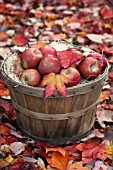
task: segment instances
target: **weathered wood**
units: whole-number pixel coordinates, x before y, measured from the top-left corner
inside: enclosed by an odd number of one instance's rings
[[[14,81],[7,77],[3,70],[2,73],[2,77],[4,81],[8,87],[11,95],[12,102],[17,114],[17,123],[20,129],[27,135],[35,139],[37,139],[51,143],[57,144],[61,144],[66,142],[69,140],[74,140],[84,136],[92,127],[94,123],[95,118],[95,114],[99,100],[101,90],[107,76],[108,72],[108,66],[104,73],[96,79],[89,82],[85,84],[81,84],[67,89],[67,98],[62,98],[64,97],[57,93],[59,92],[55,92],[53,96],[50,97],[45,100],[44,97],[44,89],[40,88],[25,86]]]

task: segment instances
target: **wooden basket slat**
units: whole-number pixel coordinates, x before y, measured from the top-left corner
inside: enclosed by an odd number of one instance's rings
[[[57,91],[51,96],[45,100],[44,97],[44,88],[36,88],[28,86],[25,86],[16,82],[12,80],[6,75],[4,71],[2,71],[2,77],[5,83],[8,87],[11,95],[12,103],[16,111],[17,117],[17,123],[20,129],[27,135],[34,139],[38,139],[44,141],[54,144],[62,144],[70,140],[70,141],[84,136],[92,127],[94,123],[97,106],[102,88],[108,74],[108,66],[104,73],[96,79],[85,84],[81,84],[67,89],[67,98],[65,98],[58,93]]]

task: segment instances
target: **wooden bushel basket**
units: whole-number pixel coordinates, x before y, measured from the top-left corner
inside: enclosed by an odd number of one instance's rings
[[[69,88],[67,88],[67,98],[65,98],[56,92],[50,97],[45,100],[44,97],[44,88],[40,88],[27,86],[20,84],[8,77],[4,71],[5,63],[7,62],[7,58],[2,65],[2,78],[7,86],[10,92],[12,102],[14,107],[16,111],[17,119],[17,124],[19,128],[23,131],[25,135],[29,136],[34,139],[39,140],[53,144],[63,144],[69,141],[77,140],[85,136],[91,129],[94,124],[95,118],[95,114],[101,91],[108,74],[108,65],[104,72],[104,73],[94,80],[88,82],[84,84],[80,84],[80,85]]]

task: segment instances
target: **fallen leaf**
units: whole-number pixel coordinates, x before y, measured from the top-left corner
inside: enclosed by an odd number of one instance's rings
[[[8,162],[11,163],[14,159],[10,153],[5,159],[7,163]]]
[[[102,102],[108,99],[109,99],[110,95],[110,90],[108,89],[103,91],[102,91],[100,95],[100,102]]]
[[[9,136],[10,134],[10,130],[7,126],[3,125],[0,125],[0,133],[4,135]]]
[[[101,15],[104,19],[108,19],[113,18],[113,9],[106,5],[101,9],[100,13]]]
[[[23,46],[27,44],[28,43],[28,39],[22,34],[18,34],[14,35],[14,37],[12,39],[13,44],[19,46]]]
[[[87,167],[83,167],[83,163],[81,161],[79,162],[75,162],[67,166],[69,167],[65,170],[91,170]]]
[[[53,167],[58,168],[60,170],[65,170],[67,166],[69,159],[69,155],[67,151],[64,157],[60,152],[55,151],[57,152],[53,152],[52,155],[52,157],[50,158],[46,158],[47,162]]]
[[[9,147],[9,149],[16,155],[17,155],[24,151],[25,149],[25,144],[24,144],[20,142],[16,142],[12,143]]]
[[[55,151],[54,152],[56,151],[59,152],[64,156],[66,155],[66,150],[61,147],[54,148],[46,147],[46,153],[51,152]]]

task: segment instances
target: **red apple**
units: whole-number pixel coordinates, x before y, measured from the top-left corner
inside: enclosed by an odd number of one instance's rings
[[[28,69],[24,70],[20,76],[20,79],[23,84],[31,86],[38,86],[39,83],[41,79],[41,75],[39,73],[36,69]]]
[[[52,56],[57,57],[57,53],[55,49],[56,48],[54,48],[50,46],[46,45],[47,46],[44,46],[39,49],[45,57],[48,56]]]
[[[21,54],[21,59],[22,65],[24,69],[32,68],[36,68],[40,61],[43,57],[42,53],[41,52],[41,51],[36,48],[27,48],[29,49],[25,49]]]
[[[71,59],[72,57],[70,65],[71,64],[75,64],[76,67],[80,62],[80,61],[84,59],[84,57],[82,53],[79,49],[75,48],[70,48],[66,50],[71,53],[72,56]]]
[[[95,52],[96,53],[92,53],[87,56],[88,57],[92,57],[96,59],[100,62],[102,71],[106,68],[107,64],[107,62],[104,56],[100,54]]]
[[[38,67],[39,72],[43,75],[51,73],[59,73],[60,69],[60,61],[56,58],[52,57],[48,56],[50,57],[46,57],[41,60]]]
[[[60,71],[60,74],[63,75],[67,82],[68,83],[66,83],[68,87],[71,87],[76,85],[80,83],[81,79],[80,73],[79,72],[76,68],[72,67],[68,67],[70,68],[65,68]]]
[[[78,69],[83,78],[86,79],[91,80],[97,78],[101,72],[101,66],[100,62],[96,59],[92,57],[86,57],[85,60],[81,61],[82,62],[78,65]]]

